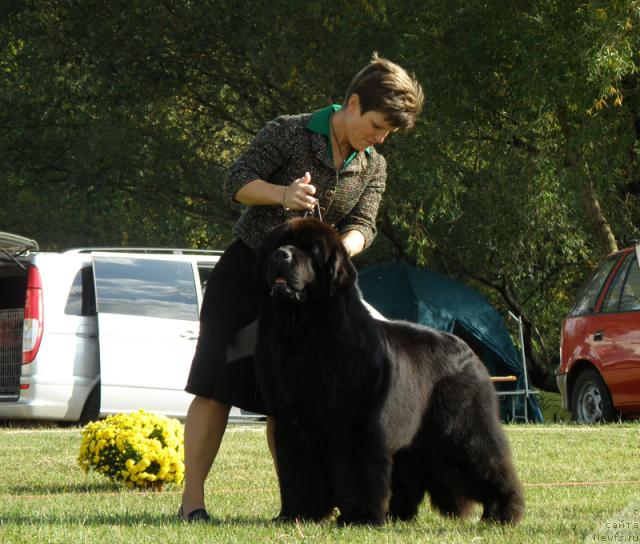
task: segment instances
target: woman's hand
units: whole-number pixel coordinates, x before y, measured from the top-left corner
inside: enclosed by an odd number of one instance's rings
[[[258,178],[249,182],[239,189],[234,196],[234,200],[247,206],[270,205],[282,205],[285,209],[300,210],[312,209],[317,203],[317,199],[313,196],[316,192],[315,186],[310,184],[311,178],[310,173],[307,172],[303,177],[295,180],[288,186],[284,186],[270,183]]]
[[[317,205],[317,199],[313,196],[316,192],[315,186],[311,184],[311,177],[309,172],[306,172],[304,176],[296,179],[288,186],[284,188],[282,204],[285,209],[299,210],[303,210],[307,209],[311,210]]]

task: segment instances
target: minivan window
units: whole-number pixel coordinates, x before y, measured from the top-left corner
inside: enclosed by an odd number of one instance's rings
[[[197,298],[192,266],[187,262],[156,260],[150,259],[95,257],[94,262],[95,279],[98,302],[98,312],[195,321],[198,317]]]
[[[200,279],[202,293],[204,294],[208,280],[215,265],[198,263],[198,272]]]
[[[601,265],[584,288],[582,292],[569,315],[572,316],[578,316],[592,313],[603,286],[611,271],[619,258],[619,254],[611,256],[604,260]]]
[[[90,266],[84,266],[75,276],[68,296],[65,308],[65,314],[80,316],[92,316],[96,314],[96,308],[92,269]]]

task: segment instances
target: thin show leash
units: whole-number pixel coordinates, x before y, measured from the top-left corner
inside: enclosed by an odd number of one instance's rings
[[[307,217],[312,217],[316,211],[317,213],[318,219],[322,222],[323,220],[321,211],[319,201],[318,201],[311,210],[307,210],[304,215],[305,219]]]
[[[318,216],[318,220],[323,221],[322,217],[322,213],[320,210],[320,200],[318,200],[313,208],[305,212],[304,217],[312,217],[315,212]],[[342,149],[338,140],[338,136],[336,136],[336,131],[333,127],[333,114],[331,114],[331,118],[329,121],[329,125],[331,128],[331,134],[332,134],[337,146],[340,153],[340,157],[342,160]],[[324,211],[328,211],[332,204],[335,197],[335,192],[333,197],[327,206],[327,209]],[[338,180],[338,171],[336,168],[336,183]]]
[[[311,209],[307,208],[301,216],[305,218],[313,216],[315,214],[317,214],[319,220],[322,222],[323,220],[322,214],[320,208],[320,203],[318,199],[316,203]],[[285,211],[290,211],[291,209],[285,205],[286,189],[283,197],[282,206]]]
[[[312,209],[305,212],[303,216],[305,217],[309,217],[316,213],[320,221],[323,222],[323,219],[320,207],[319,199]],[[342,155],[342,150],[333,125],[333,113],[330,120],[330,126],[333,137],[340,152]]]

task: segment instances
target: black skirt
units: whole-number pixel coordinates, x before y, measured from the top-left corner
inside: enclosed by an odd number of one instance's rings
[[[255,252],[239,239],[228,247],[211,273],[206,285],[200,317],[200,333],[185,391],[201,397],[208,398],[246,410],[258,413],[266,413],[258,393],[255,377],[254,356],[246,356],[230,362],[226,362],[226,348],[233,340],[236,333],[257,319],[263,294],[263,289],[254,276]]]

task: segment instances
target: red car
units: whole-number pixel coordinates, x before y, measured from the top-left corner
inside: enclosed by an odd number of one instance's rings
[[[570,410],[574,419],[582,423],[595,423],[616,419],[620,416],[640,416],[640,239],[636,245],[610,255],[602,263],[586,285],[563,324],[561,343],[561,361],[557,373],[557,380],[565,408]]]

